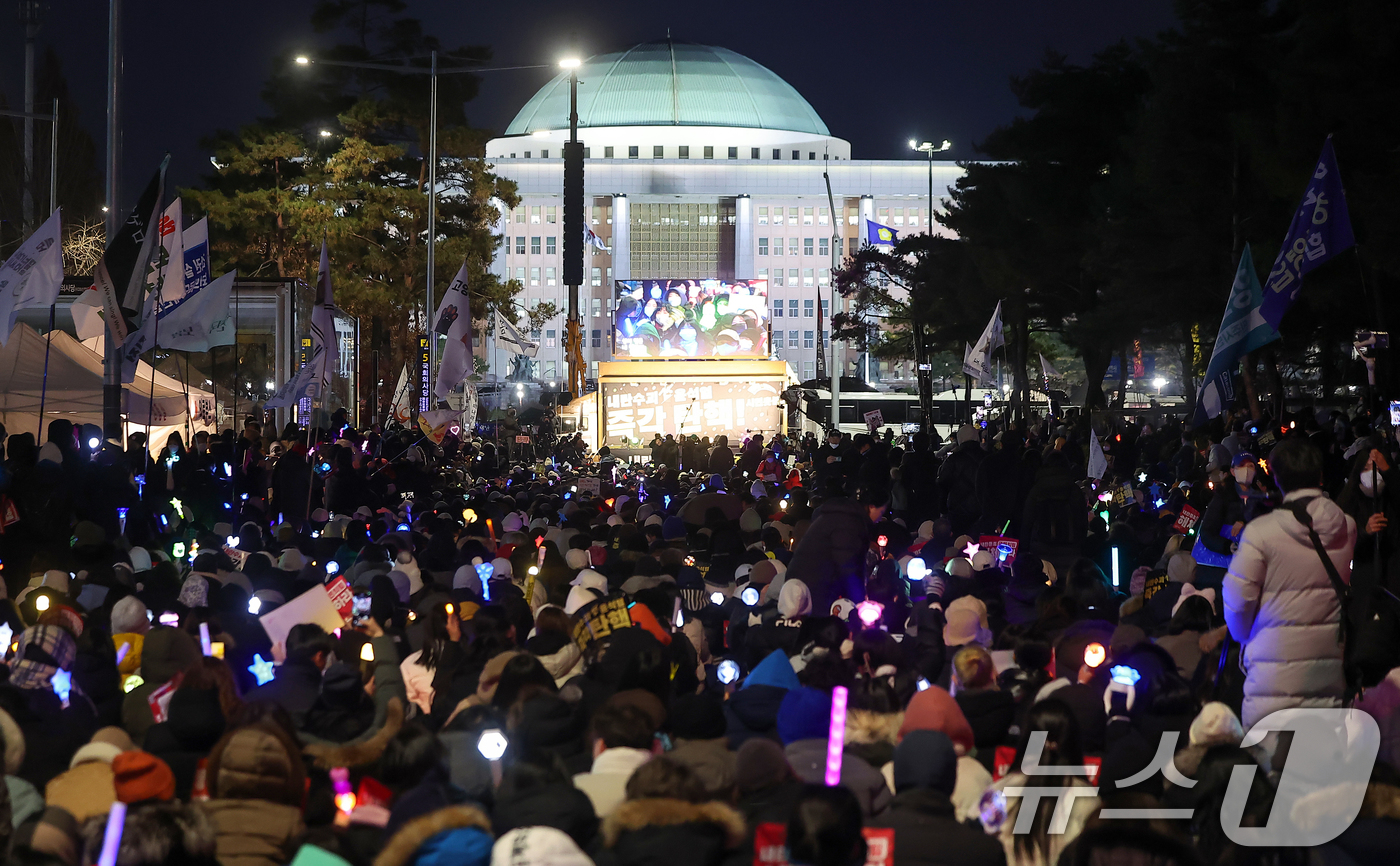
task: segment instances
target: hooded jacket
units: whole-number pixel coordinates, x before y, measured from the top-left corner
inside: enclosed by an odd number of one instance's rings
[[[742,815],[727,805],[714,801],[696,804],[674,799],[657,798],[634,800],[621,804],[603,822],[603,841],[619,866],[737,866],[752,859],[752,853],[743,849],[747,831]]]
[[[141,674],[144,683],[127,694],[122,705],[122,725],[138,746],[142,745],[147,732],[154,722],[148,701],[150,694],[175,676],[196,664],[201,657],[199,648],[192,637],[181,630],[158,625],[150,630],[143,642]]]
[[[225,730],[225,720],[219,701],[218,690],[213,688],[203,689],[180,688],[171,696],[168,721],[151,726],[146,736],[145,750],[165,761],[170,767],[176,778],[176,796],[184,801],[189,799],[198,764],[218,742]]]
[[[1222,586],[1224,614],[1231,636],[1243,645],[1242,663],[1247,671],[1241,719],[1246,729],[1270,713],[1288,707],[1339,707],[1344,693],[1343,650],[1339,637],[1340,603],[1306,529],[1287,508],[1280,508],[1247,524]],[[1342,581],[1349,582],[1356,531],[1355,522],[1317,488],[1288,492],[1284,504],[1308,497],[1307,512]]]
[[[797,676],[786,654],[780,650],[775,650],[754,668],[738,691],[734,692],[724,706],[730,748],[737,750],[748,738],[763,737],[778,742],[777,715],[783,699],[789,690],[800,686]]]
[[[280,866],[291,861],[306,832],[299,807],[304,795],[306,771],[297,747],[281,729],[256,725],[228,732],[210,752],[206,777],[211,799],[202,805],[216,826],[218,858],[222,866]]]
[[[492,848],[491,823],[484,813],[472,806],[452,806],[427,814],[408,823],[395,833],[373,861],[373,866],[484,866],[489,865]]]

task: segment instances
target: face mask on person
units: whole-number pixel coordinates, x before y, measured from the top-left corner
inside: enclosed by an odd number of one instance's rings
[[[1373,498],[1383,493],[1385,486],[1385,478],[1377,472],[1373,474],[1371,470],[1363,470],[1359,477],[1359,486],[1363,494],[1368,497]]]
[[[1237,483],[1243,486],[1248,486],[1255,479],[1256,469],[1253,465],[1246,464],[1235,468],[1232,471],[1233,476]]]

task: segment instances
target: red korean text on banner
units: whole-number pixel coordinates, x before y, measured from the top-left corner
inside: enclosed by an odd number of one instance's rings
[[[326,590],[332,603],[343,618],[348,620],[351,616],[353,605],[353,593],[346,579],[341,575],[326,584]]]
[[[789,866],[786,856],[786,825],[774,822],[763,822],[755,827],[753,866]],[[867,845],[866,866],[893,866],[895,831],[891,828],[868,828],[861,829]]]
[[[1177,519],[1173,525],[1173,530],[1179,533],[1185,534],[1191,530],[1196,525],[1200,518],[1200,511],[1189,505],[1183,505]]]
[[[184,674],[180,673],[166,683],[153,691],[148,695],[147,700],[155,723],[159,724],[168,721],[168,709],[172,696],[180,684]]]

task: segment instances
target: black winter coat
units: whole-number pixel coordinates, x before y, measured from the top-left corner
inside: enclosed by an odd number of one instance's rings
[[[1004,850],[995,837],[989,836],[979,828],[965,826],[956,819],[953,806],[947,795],[937,791],[915,788],[906,790],[895,796],[889,809],[882,815],[867,822],[870,827],[891,828],[895,831],[893,866],[1002,866],[1006,863]]]
[[[837,498],[824,501],[813,514],[811,525],[794,551],[787,570],[801,576],[811,592],[813,611],[829,611],[832,603],[843,596],[857,602],[864,600],[865,557],[870,545],[870,522],[864,506],[850,499]]]
[[[604,850],[594,859],[598,866],[742,866],[752,861],[753,852],[744,848],[746,828],[743,816],[731,807],[716,801],[695,804],[673,799],[644,799],[623,802],[603,823]]]

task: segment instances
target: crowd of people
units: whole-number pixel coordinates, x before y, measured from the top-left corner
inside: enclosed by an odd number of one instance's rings
[[[158,452],[134,434],[124,448],[66,420],[6,438],[0,486],[0,646],[6,659],[0,691],[0,850],[13,864],[469,866],[980,866],[984,864],[1363,864],[1388,862],[1400,840],[1400,630],[1391,564],[1400,551],[1396,438],[1367,414],[1307,413],[1277,419],[1219,418],[1203,430],[1104,413],[957,428],[946,443],[937,434],[656,439],[635,463],[567,437],[526,464],[467,434],[434,443],[408,430],[356,429],[340,417],[310,429],[246,421],[240,431],[170,437]],[[1375,720],[1382,738],[1359,811],[1342,834],[1314,848],[1240,844],[1231,825],[1269,826],[1291,740],[1245,736],[1270,712],[1354,706]],[[1346,798],[1325,787],[1294,803],[1288,821],[1304,824]],[[1242,814],[1222,816],[1239,767],[1252,770]],[[1028,798],[1028,784],[1075,794]]]

